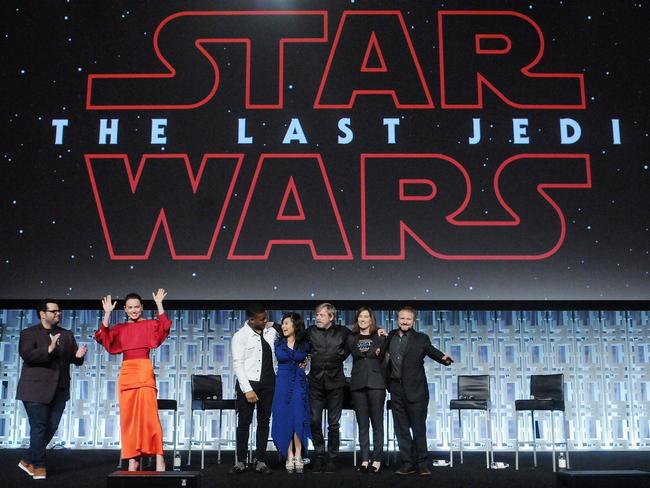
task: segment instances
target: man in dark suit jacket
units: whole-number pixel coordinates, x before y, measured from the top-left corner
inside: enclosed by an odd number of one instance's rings
[[[395,473],[401,475],[413,474],[417,472],[421,475],[430,475],[427,447],[426,422],[429,394],[423,359],[425,355],[442,364],[449,365],[453,362],[453,358],[434,347],[427,335],[413,330],[417,312],[411,307],[405,306],[398,311],[398,329],[391,331],[380,354],[388,354],[389,358],[387,375],[395,428],[397,436],[402,465]]]
[[[85,345],[78,347],[73,334],[68,330],[59,327],[60,308],[56,300],[48,299],[40,301],[37,309],[41,322],[24,330],[20,333],[19,353],[24,362],[18,384],[16,399],[22,400],[29,419],[30,429],[30,444],[27,458],[20,461],[18,466],[35,479],[46,479],[46,447],[56,432],[67,401],[70,397],[70,363],[82,366],[87,349]]]

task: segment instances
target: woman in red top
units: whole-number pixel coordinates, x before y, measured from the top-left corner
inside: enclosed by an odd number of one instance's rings
[[[125,296],[125,310],[128,321],[109,328],[109,318],[117,303],[111,300],[111,295],[105,296],[102,300],[104,315],[101,325],[94,338],[111,354],[123,354],[123,360],[118,381],[122,454],[122,459],[129,459],[129,471],[138,470],[140,456],[156,456],[156,471],[165,471],[165,465],[163,455],[162,431],[157,408],[157,391],[152,364],[149,358],[149,351],[158,347],[168,336],[172,323],[167,317],[163,308],[163,301],[168,293],[160,287],[157,292],[152,294],[158,310],[158,318],[150,320],[142,318],[143,307],[141,297],[133,292]]]

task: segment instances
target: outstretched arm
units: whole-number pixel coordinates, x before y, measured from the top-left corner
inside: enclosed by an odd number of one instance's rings
[[[113,302],[110,294],[102,297],[102,303],[104,314],[102,321],[102,325],[108,328],[109,326],[109,322],[110,316],[112,312],[115,308],[117,301]]]
[[[158,315],[161,315],[165,313],[163,306],[163,301],[167,295],[166,289],[160,288],[154,294],[152,291],[152,296],[154,301],[156,304],[158,311]]]
[[[426,339],[425,354],[434,360],[444,365],[448,366],[454,362],[453,358],[439,350],[432,345],[429,337],[425,335]]]

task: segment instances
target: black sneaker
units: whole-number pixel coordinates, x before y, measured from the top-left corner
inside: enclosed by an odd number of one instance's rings
[[[272,471],[267,465],[264,461],[256,461],[255,464],[255,472],[268,475],[272,474]]]
[[[337,471],[337,468],[335,464],[331,459],[330,461],[328,461],[325,468],[325,472],[328,473],[333,473]]]
[[[242,462],[236,462],[230,469],[228,473],[234,475],[243,473],[246,471],[246,467],[244,463]]]

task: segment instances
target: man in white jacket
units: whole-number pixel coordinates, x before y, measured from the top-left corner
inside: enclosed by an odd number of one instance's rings
[[[229,474],[238,474],[246,471],[245,462],[249,436],[249,429],[256,404],[257,406],[257,419],[256,448],[254,466],[256,472],[264,474],[272,474],[265,461],[266,450],[275,384],[275,372],[277,366],[274,345],[278,334],[274,327],[268,326],[267,312],[263,305],[253,302],[247,309],[247,322],[234,334],[231,345],[234,371],[237,379],[236,392],[238,419],[236,433],[236,461]]]

